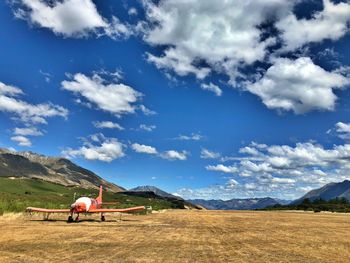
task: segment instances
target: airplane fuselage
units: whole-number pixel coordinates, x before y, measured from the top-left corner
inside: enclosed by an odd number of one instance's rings
[[[71,212],[74,213],[85,213],[90,211],[88,210],[92,210],[101,208],[101,203],[99,203],[96,199],[85,197],[80,197],[82,198],[78,198],[71,206]]]

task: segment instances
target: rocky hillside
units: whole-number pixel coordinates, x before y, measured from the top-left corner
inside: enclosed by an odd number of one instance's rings
[[[266,197],[267,198],[263,198],[241,199],[233,199],[225,201],[221,200],[206,200],[200,199],[188,200],[188,202],[205,207],[206,209],[213,210],[247,210],[262,209],[266,207],[271,206],[278,204],[280,204],[281,203],[272,198]]]
[[[311,201],[318,199],[322,199],[327,201],[333,199],[337,198],[341,198],[343,197],[350,201],[350,182],[349,180],[345,180],[345,181],[337,183],[330,183],[318,189],[316,189],[312,190],[300,198],[294,201],[292,204],[298,204],[302,202],[303,200],[307,198]]]
[[[19,177],[40,179],[42,180],[59,184],[66,186],[78,186],[84,188],[93,188],[97,189],[102,184],[107,190],[115,192],[126,190],[121,187],[106,181],[94,173],[75,164],[69,160],[64,158],[49,157],[29,152],[15,152],[5,149],[0,149],[0,177]]]

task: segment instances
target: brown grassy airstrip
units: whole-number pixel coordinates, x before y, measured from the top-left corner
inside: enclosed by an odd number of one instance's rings
[[[123,215],[122,220],[116,215],[109,215],[105,223],[100,222],[97,217],[82,217],[82,222],[69,224],[65,222],[66,216],[60,215],[51,216],[52,221],[42,221],[39,216],[32,217],[13,215],[5,215],[0,218],[0,262],[182,262],[341,262],[350,262],[350,214],[311,213],[301,212],[256,212],[194,211],[176,210],[148,215]]]

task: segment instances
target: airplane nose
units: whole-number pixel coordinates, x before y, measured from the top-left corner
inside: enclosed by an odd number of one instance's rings
[[[71,209],[75,211],[76,212],[82,212],[86,211],[86,205],[84,203],[78,202],[79,203],[75,203],[71,205]]]

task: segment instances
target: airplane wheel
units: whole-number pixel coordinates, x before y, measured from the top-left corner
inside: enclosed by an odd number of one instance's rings
[[[69,223],[73,222],[73,217],[71,216],[69,216],[67,220],[68,224]]]
[[[105,220],[105,216],[101,216],[101,221],[104,222]]]

